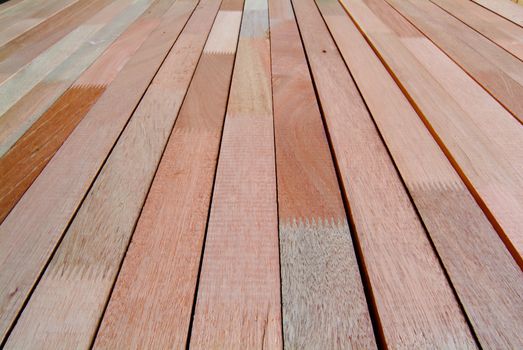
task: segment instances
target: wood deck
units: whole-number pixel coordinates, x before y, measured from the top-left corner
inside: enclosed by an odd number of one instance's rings
[[[375,349],[523,349],[523,7],[506,0],[12,0],[0,4],[0,347],[7,349],[230,349]]]

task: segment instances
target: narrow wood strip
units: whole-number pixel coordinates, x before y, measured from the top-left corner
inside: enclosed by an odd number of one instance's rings
[[[523,28],[515,24],[468,0],[430,0],[434,3],[475,30],[483,35],[521,60],[523,60]]]
[[[177,0],[160,25],[125,66],[98,101],[75,129],[0,226],[0,309],[3,311],[0,318],[0,330],[3,338],[27,297],[36,280],[40,275],[55,247],[114,144],[185,24],[197,3],[197,0]]]
[[[81,0],[63,11],[59,13],[0,48],[0,82],[4,81],[23,67],[44,51],[57,42],[99,11],[105,6],[111,2],[111,0]]]
[[[369,282],[384,345],[391,348],[477,348],[472,335],[413,205],[359,93],[329,33],[313,0],[293,2],[302,36],[335,154],[362,255],[365,271]]]
[[[58,0],[55,4],[51,4],[51,1],[42,2],[53,6],[46,6],[43,10],[31,15],[29,18],[21,18],[16,15],[16,20],[10,27],[8,23],[3,22],[4,29],[0,31],[0,47],[12,40],[51,17],[64,10],[68,7],[79,1],[80,0]]]
[[[523,123],[523,62],[516,58],[429,1],[405,0],[385,0],[411,22],[415,26],[448,55],[480,84],[497,100],[507,108],[519,121]]]
[[[150,0],[138,0],[114,18],[84,43],[63,62],[38,83],[0,118],[0,157],[4,155],[13,145],[53,104],[71,85],[104,51],[114,41],[138,18],[144,13],[154,1]]]
[[[143,98],[80,208],[49,266],[32,295],[5,347],[13,349],[44,346],[51,348],[64,345],[63,348],[84,348],[91,344],[131,236],[162,154],[195,69],[221,0],[201,1]],[[128,347],[117,342],[111,344],[108,348]],[[127,333],[121,337],[129,342],[131,334]]]
[[[349,12],[409,98],[412,104],[418,109],[430,131],[486,214],[521,268],[522,266],[523,237],[520,229],[523,225],[523,154],[520,150],[520,145],[523,138],[523,129],[517,121],[451,60],[393,9],[380,1],[366,1],[373,4],[372,11],[360,1],[343,0],[349,7]],[[388,25],[396,25],[395,33]]]
[[[369,108],[417,207],[483,348],[523,348],[523,274],[508,252],[470,193],[395,82],[338,3],[318,1],[320,10]]]
[[[4,116],[6,112],[26,94],[49,74],[62,65],[67,59],[83,46],[89,45],[90,39],[94,39],[100,31],[125,9],[133,6],[129,4],[130,0],[117,0],[106,7],[87,22],[81,25],[57,43],[43,53],[4,82],[0,84],[0,120]],[[137,0],[140,4],[151,0]]]
[[[83,118],[131,57],[151,33],[160,23],[162,16],[174,0],[158,0],[109,47],[93,65],[89,67],[71,87],[53,103],[51,107],[43,114],[0,160],[0,223],[4,219],[17,202],[79,122]]]
[[[245,5],[234,72],[219,158],[200,278],[190,346],[196,349],[221,348],[282,348],[282,341],[276,184],[270,65],[270,46],[268,36],[268,3],[263,0],[246,0]]]
[[[242,1],[229,1],[222,4],[174,129],[159,167],[125,259],[95,344],[95,348],[186,348],[206,225],[212,187],[216,166],[222,126],[226,107],[242,10]],[[238,3],[234,11],[229,3]]]
[[[271,0],[269,4],[271,36],[271,52],[277,173],[283,317],[283,327],[285,346],[291,349],[310,348],[352,348],[371,349],[377,347],[348,224],[335,171],[310,75],[290,0]]]
[[[484,7],[506,19],[511,21],[519,26],[523,27],[523,9],[515,4],[511,3],[507,1],[489,0],[470,0]]]

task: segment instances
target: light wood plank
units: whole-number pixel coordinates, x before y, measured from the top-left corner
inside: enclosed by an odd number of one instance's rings
[[[190,343],[191,348],[199,349],[218,348],[265,348],[276,349],[282,347],[282,341],[276,185],[270,66],[270,47],[268,35],[268,3],[263,0],[246,0],[245,5],[232,84],[225,122],[209,221]]]
[[[173,0],[158,0],[107,49],[92,66],[88,68],[72,86],[65,91],[35,123],[28,130],[0,160],[0,223],[4,219],[64,141],[98,99],[131,57],[155,28],[159,25],[161,17],[171,4]],[[24,110],[14,109],[12,115],[21,114]],[[29,112],[33,112],[33,106],[28,106]],[[46,93],[40,98],[47,98]],[[47,88],[55,86],[50,84]]]
[[[448,55],[480,84],[497,100],[509,110],[519,121],[523,123],[523,62],[507,52],[437,6],[429,1],[425,0],[420,1],[414,0],[385,0],[390,4]]]
[[[30,291],[64,232],[107,156],[160,66],[185,24],[196,5],[195,0],[177,0],[166,18],[125,66],[98,101],[80,123],[0,226],[0,307],[2,311],[0,321],[1,334],[3,338],[27,297]]]
[[[170,348],[184,348],[187,342],[205,231],[218,153],[241,17],[242,1],[224,1],[214,24],[199,64],[159,167],[125,259],[95,344],[95,348],[149,348],[153,349]]]
[[[468,0],[431,0],[431,1],[474,29],[521,60],[523,60],[523,28],[515,24]]]
[[[369,282],[383,344],[391,348],[415,348],[419,349],[448,348],[476,348],[475,342],[456,299],[413,205],[375,126],[341,57],[322,20],[314,1],[293,1],[295,11],[328,129],[358,241],[362,254],[365,272]]]
[[[290,0],[271,0],[269,4],[271,36],[271,52],[278,196],[283,317],[283,327],[285,346],[291,349],[310,348],[354,348],[369,349],[376,348],[376,343],[349,228],[334,167],[296,22]]]
[[[47,5],[42,10],[35,13],[31,13],[29,17],[25,18],[17,15],[13,24],[9,25],[8,21],[0,19],[2,22],[3,27],[0,31],[0,47],[27,31],[50,18],[54,15],[64,10],[80,0],[65,0],[51,1],[40,2]]]
[[[470,193],[395,82],[338,3],[334,2],[329,3],[318,1],[319,6],[334,38],[369,108],[417,207],[483,348],[523,348],[523,274],[508,252]]]
[[[0,48],[0,82],[4,81],[30,62],[36,57],[94,15],[104,7],[109,4],[112,0],[81,0],[63,11],[11,41],[7,44]]]
[[[220,0],[209,0],[200,2],[143,98],[80,208],[50,264],[31,297],[5,347],[14,349],[45,346],[50,349],[86,348],[91,343],[109,296],[154,175],[192,77],[219,6]],[[112,343],[107,348],[128,348],[122,344]],[[122,334],[122,339],[129,340],[130,334]]]
[[[0,84],[0,119],[4,118],[7,111],[32,89],[45,78],[53,73],[57,68],[59,73],[62,65],[67,69],[68,64],[67,60],[79,51],[97,43],[97,37],[106,35],[104,28],[108,26],[113,26],[116,18],[142,6],[148,6],[150,0],[138,0],[134,2],[130,0],[117,0],[98,13],[86,23],[80,26],[39,56],[8,79]],[[50,82],[54,82],[52,78]]]
[[[515,4],[511,3],[507,1],[491,0],[471,0],[478,4],[503,17],[522,27],[523,27],[523,9]]]
[[[366,1],[373,6],[372,12],[362,1],[344,0],[349,6],[349,12],[416,108],[420,111],[423,120],[478,202],[516,260],[520,267],[523,267],[521,253],[523,249],[523,239],[520,228],[523,224],[523,154],[520,150],[523,137],[523,129],[518,122],[442,52],[389,6],[380,1]],[[389,26],[395,26],[394,32]]]

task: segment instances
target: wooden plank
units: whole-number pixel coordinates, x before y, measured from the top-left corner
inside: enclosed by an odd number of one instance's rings
[[[428,231],[479,340],[483,348],[523,348],[523,275],[468,190],[395,82],[338,3],[317,2],[324,18],[354,78],[400,172]]]
[[[523,130],[518,122],[442,52],[389,6],[379,1],[367,1],[374,6],[372,11],[360,1],[344,0],[349,6],[349,12],[409,98],[411,102],[420,112],[425,123],[503,240],[521,268],[523,265],[521,254],[523,247],[523,239],[520,229],[523,225],[523,153],[518,149],[523,137]],[[394,32],[389,25],[396,27]]]
[[[284,343],[289,349],[310,348],[355,348],[368,349],[377,348],[349,228],[335,171],[310,75],[290,0],[271,0],[269,4],[271,36],[271,52],[278,196]]]
[[[0,119],[0,157],[4,155],[14,144],[53,104],[71,85],[104,51],[114,41],[138,18],[147,10],[154,0],[138,0],[114,18],[85,42],[70,56],[39,82],[24,96],[19,99]]]
[[[28,18],[23,18],[26,16],[16,16],[12,25],[3,20],[3,27],[0,31],[0,47],[12,40],[56,14],[64,10],[68,7],[79,1],[79,0],[60,0],[56,1],[46,1],[42,3],[47,5],[42,10],[35,13],[31,13]]]
[[[50,264],[37,286],[7,342],[7,348],[17,349],[44,346],[51,348],[86,348],[91,344],[137,221],[154,175],[192,77],[219,6],[220,0],[200,2],[143,98],[80,208]],[[122,339],[129,340],[127,333]],[[107,348],[116,348],[112,344]]]
[[[41,53],[57,42],[99,11],[105,6],[110,3],[110,0],[81,0],[73,5],[32,29],[0,48],[0,82],[4,81],[30,62]]]
[[[71,87],[64,92],[38,120],[28,130],[0,160],[0,223],[4,219],[17,202],[79,122],[83,118],[131,57],[151,33],[160,23],[161,17],[174,0],[158,0],[109,47],[93,65],[89,67]]]
[[[270,65],[270,46],[268,36],[268,3],[263,0],[247,0],[245,4],[236,60],[223,134],[203,258],[190,343],[191,348],[282,348],[282,341],[276,184]]]
[[[136,5],[146,5],[149,0],[143,0],[130,4],[131,0],[117,0],[106,7],[87,22],[81,25],[57,43],[40,55],[29,64],[21,69],[8,79],[0,84],[0,119],[2,119],[6,112],[41,81],[63,64],[66,64],[67,59],[79,50],[94,43],[97,36],[104,32],[104,27],[111,25],[113,20],[121,13],[132,8],[134,9]]]
[[[2,311],[0,319],[0,330],[3,338],[27,297],[35,282],[42,272],[52,252],[59,241],[103,163],[154,76],[185,24],[196,5],[196,0],[178,0],[160,25],[125,66],[98,101],[75,129],[0,226],[0,307]]]
[[[383,345],[392,348],[476,348],[476,344],[456,299],[413,205],[359,93],[314,3],[310,0],[293,2],[305,47],[340,173],[343,187],[354,224],[358,243],[362,253],[363,268],[369,283]]]
[[[503,17],[522,27],[523,27],[523,9],[515,4],[506,1],[490,0],[471,0],[478,4]]]
[[[22,2],[28,2],[31,0],[9,0],[1,4],[0,5],[0,13],[4,13],[7,10],[11,8],[16,5],[17,7]]]
[[[472,28],[509,52],[521,60],[523,60],[523,28],[515,24],[468,0],[429,0],[437,5]]]
[[[457,19],[453,17],[434,4],[428,1],[396,0],[385,0],[422,32],[480,84],[497,100],[509,110],[519,121],[523,123],[523,62],[502,49]]]
[[[242,1],[229,0],[223,2],[211,32],[160,165],[141,215],[96,340],[95,348],[186,348],[206,225],[221,135],[241,18]],[[153,305],[147,300],[155,300]]]

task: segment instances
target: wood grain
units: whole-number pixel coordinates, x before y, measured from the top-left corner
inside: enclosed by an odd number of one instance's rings
[[[218,14],[166,149],[163,156],[125,259],[95,344],[95,348],[182,348],[186,346],[207,220],[208,210],[218,155],[222,127],[227,101],[241,16],[242,5],[239,0],[237,9],[222,10],[226,0]]]
[[[247,0],[245,4],[236,60],[219,158],[198,290],[190,346],[195,349],[220,348],[282,348],[282,342],[276,184],[270,66],[270,46],[268,36],[268,3],[263,0]]]
[[[496,45],[457,19],[453,17],[434,4],[428,1],[394,0],[385,0],[390,4],[422,32],[480,84],[497,100],[509,110],[519,121],[523,123],[523,62]]]
[[[2,221],[76,126],[82,119],[131,57],[151,33],[160,23],[161,17],[169,7],[173,0],[158,0],[109,47],[80,77],[66,92],[57,99],[0,160],[0,222]]]
[[[377,348],[350,232],[330,151],[291,4],[289,0],[271,0],[269,4],[271,35],[271,52],[278,195],[283,318],[283,327],[285,346],[290,349],[313,348],[355,348],[368,349]]]
[[[384,144],[339,53],[313,1],[293,1],[295,11],[328,129],[359,245],[363,258],[364,269],[369,282],[382,341],[388,348],[476,348],[475,342],[428,238]]]
[[[353,76],[402,176],[434,244],[483,348],[522,348],[523,320],[523,274],[508,252],[470,193],[401,91],[339,4],[334,3],[318,3],[324,18]]]
[[[114,144],[185,24],[196,5],[196,0],[177,0],[160,25],[125,66],[98,101],[75,129],[0,226],[0,265],[2,269],[0,275],[0,330],[3,338],[49,258]]]
[[[0,82],[4,81],[30,62],[36,57],[94,15],[98,11],[108,4],[111,0],[81,0],[32,29],[19,36],[0,48]]]
[[[520,267],[523,267],[521,252],[523,248],[523,239],[520,228],[523,224],[523,153],[519,151],[523,132],[520,124],[500,105],[452,61],[403,18],[391,8],[378,1],[366,0],[381,11],[371,10],[360,1],[344,0],[350,7],[350,13],[373,47],[420,114],[434,137],[482,208]],[[388,25],[395,25],[394,31]],[[406,32],[410,35],[399,35]],[[379,32],[375,29],[379,26]]]
[[[41,279],[7,343],[7,347],[13,349],[38,346],[71,348],[86,347],[91,343],[110,293],[149,188],[201,53],[220,2],[213,0],[200,2],[140,103],[85,199],[44,275]],[[108,344],[108,348],[127,347],[122,345]],[[80,320],[74,329],[70,322],[75,319]],[[57,289],[62,292],[58,295],[52,292]],[[128,340],[129,333],[121,338]]]
[[[507,1],[485,0],[471,0],[478,4],[503,17],[522,27],[523,27],[523,9],[515,4]]]
[[[521,60],[523,60],[523,28],[468,0],[459,0],[455,1],[449,0],[430,0],[434,3],[446,11],[506,50]]]

